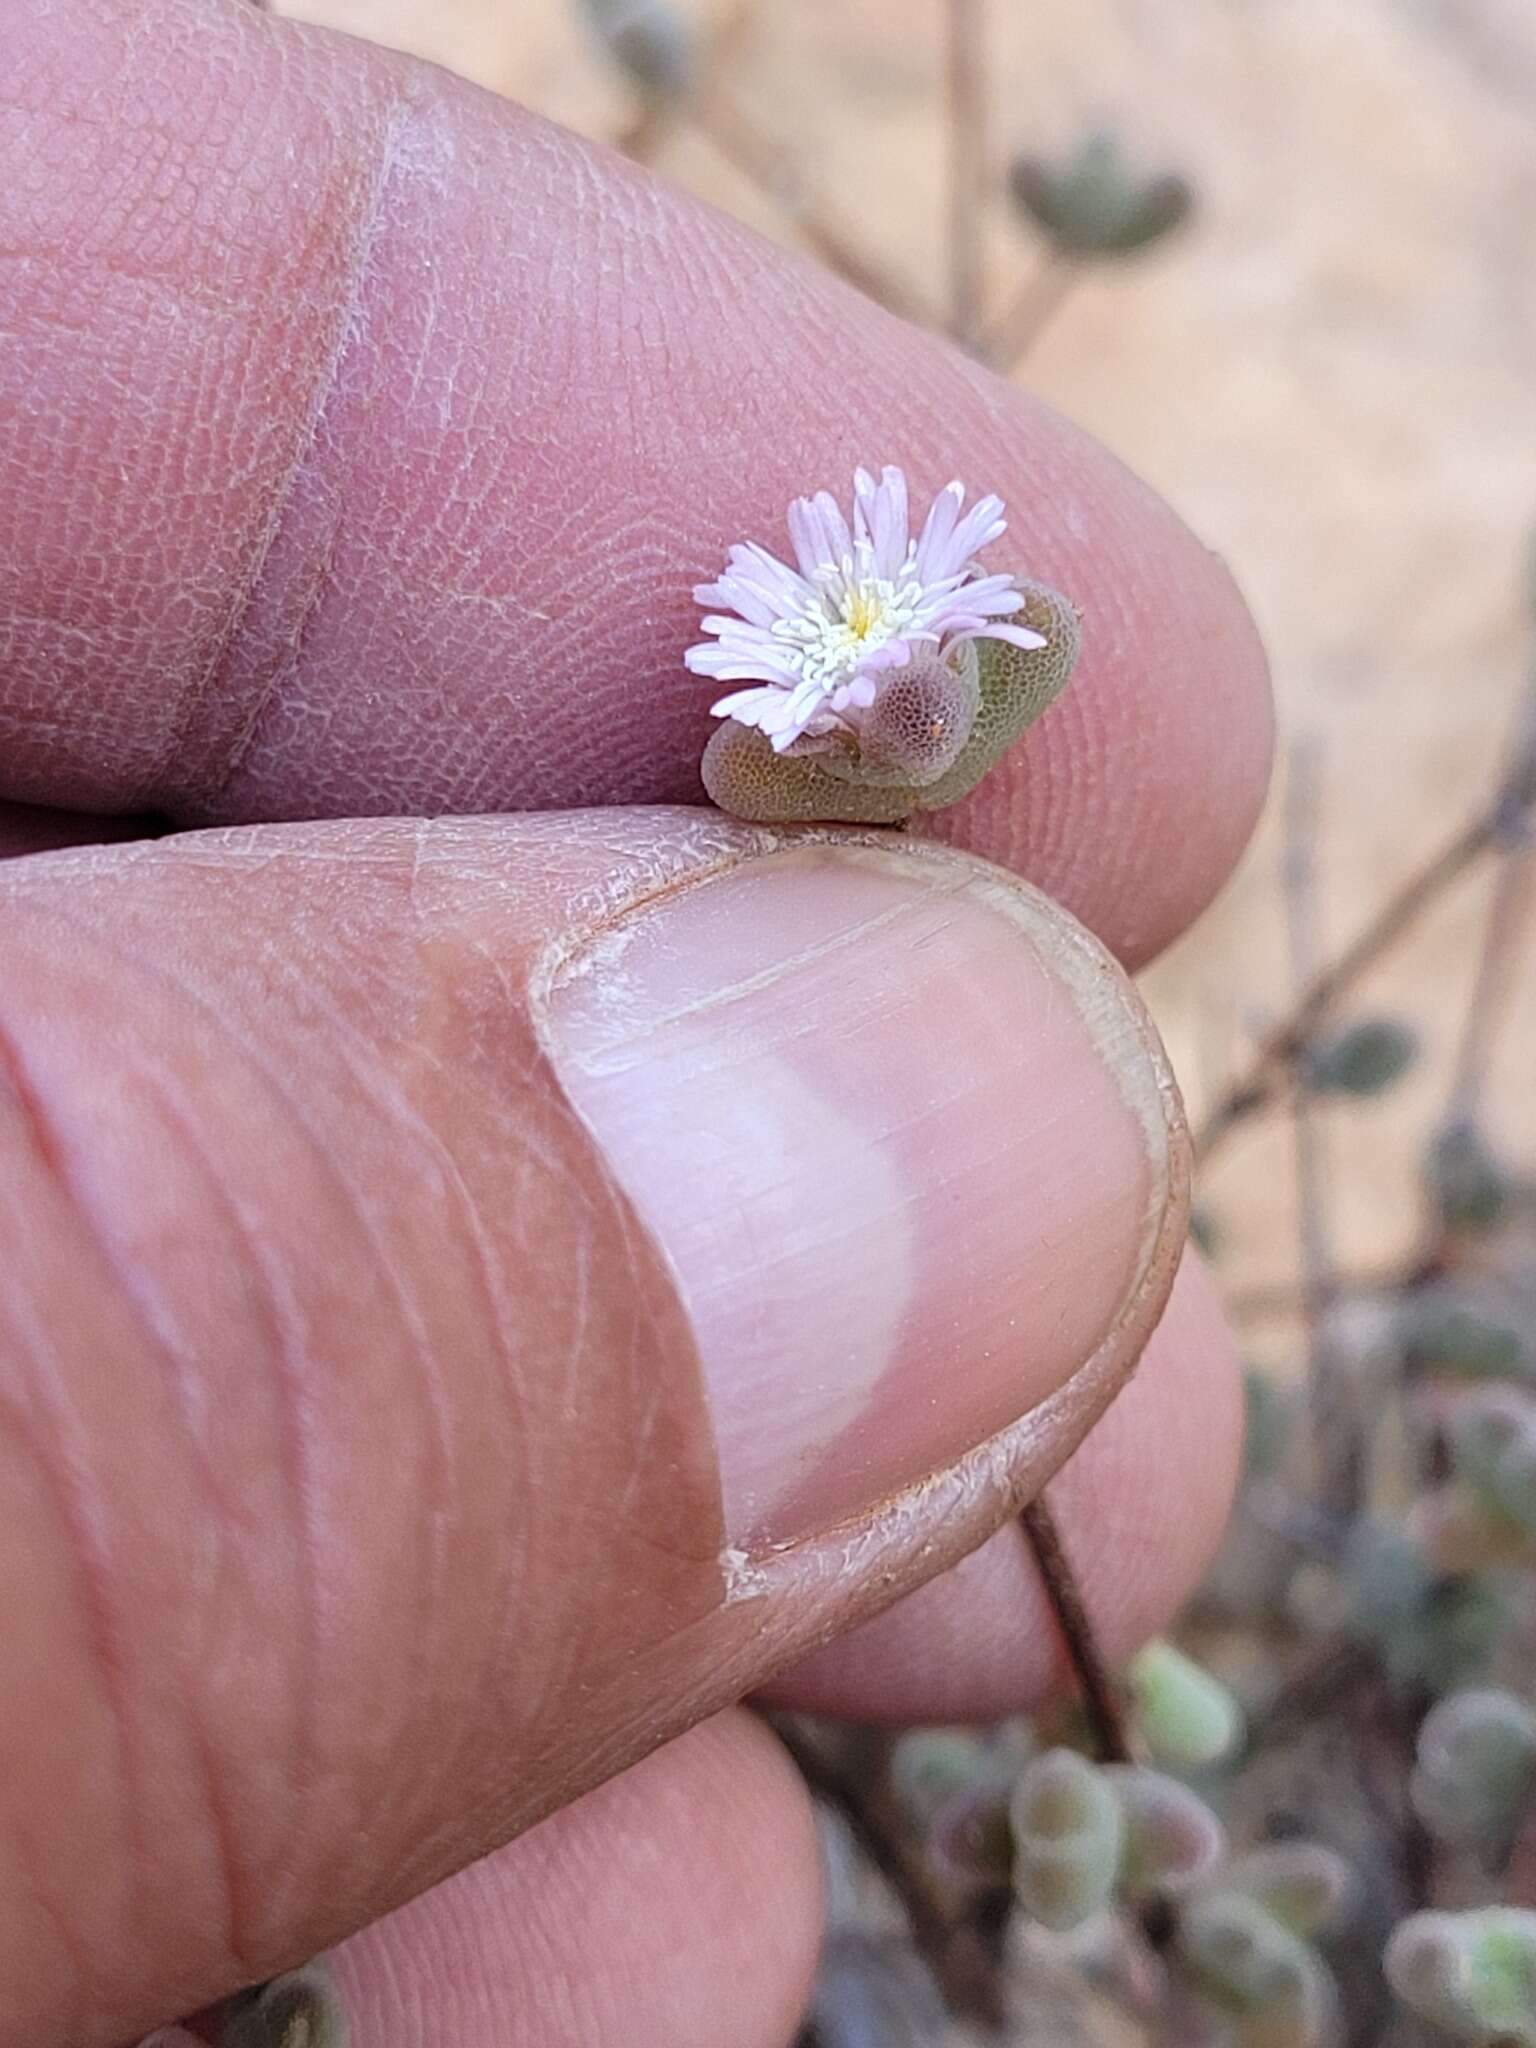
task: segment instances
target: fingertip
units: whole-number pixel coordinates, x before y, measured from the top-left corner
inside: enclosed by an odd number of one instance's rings
[[[1050,1485],[1050,1497],[1105,1651],[1116,1663],[1167,1626],[1197,1584],[1221,1539],[1235,1491],[1242,1441],[1242,1395],[1237,1349],[1208,1275],[1198,1258],[1186,1256],[1161,1323],[1124,1391]],[[953,1569],[873,1621],[776,1678],[765,1697],[804,1710],[900,1722],[987,1721],[1028,1710],[1061,1693],[1069,1681],[1060,1643],[1021,1532],[1010,1525]]]
[[[551,2042],[622,2043],[631,2048],[784,2048],[804,2011],[821,1940],[821,1880],[816,1838],[804,1786],[781,1747],[754,1716],[734,1711],[696,1729],[501,1850],[356,1935],[337,1951],[333,1964],[355,2038],[373,2048],[547,2048]]]

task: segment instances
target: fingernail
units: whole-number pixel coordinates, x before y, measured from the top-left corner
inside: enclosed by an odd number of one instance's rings
[[[977,861],[906,841],[898,845],[806,844],[760,856],[633,909],[567,962],[549,996],[549,1048],[564,1087],[671,1266],[696,1338],[719,1455],[727,1532],[734,1545],[759,1548],[830,1528],[949,1464],[1033,1408],[1097,1350],[1141,1285],[1169,1205],[1172,1087],[1130,986],[1081,929],[1036,892]]]

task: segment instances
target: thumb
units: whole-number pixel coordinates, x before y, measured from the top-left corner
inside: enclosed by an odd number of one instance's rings
[[[1185,1151],[1174,1090],[1129,984],[1085,932],[1028,887],[968,857],[886,835],[768,835],[690,810],[264,828],[22,860],[0,870],[0,1214],[11,1269],[0,1313],[0,1639],[29,1646],[0,1684],[0,2041],[107,2043],[311,1953],[459,1866],[970,1549],[1066,1456],[1125,1376],[1167,1293],[1185,1215]]]

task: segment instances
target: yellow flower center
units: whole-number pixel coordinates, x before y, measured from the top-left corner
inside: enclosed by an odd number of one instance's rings
[[[863,641],[884,622],[885,607],[879,595],[867,589],[855,589],[849,596],[845,612],[845,623],[849,632],[856,640]]]

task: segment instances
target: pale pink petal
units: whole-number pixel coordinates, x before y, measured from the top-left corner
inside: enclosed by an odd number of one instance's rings
[[[955,479],[935,499],[926,518],[916,549],[915,565],[919,579],[925,586],[950,574],[947,556],[948,544],[964,500],[964,485]]]
[[[987,621],[984,630],[973,637],[1001,640],[1025,650],[1033,650],[1045,647],[1048,643],[1047,636],[1027,627],[1012,626],[994,621]]]
[[[787,515],[787,525],[801,575],[810,582],[828,564],[825,536],[815,501],[809,498],[798,498],[791,503]]]
[[[835,690],[830,700],[832,711],[841,713],[851,709],[865,709],[874,703],[878,690],[874,675],[866,668]]]
[[[894,581],[905,561],[909,544],[907,484],[903,470],[889,465],[883,468],[878,486],[866,470],[857,471],[855,481],[856,527],[861,526],[871,545],[876,575]]]
[[[1007,529],[1001,500],[995,496],[988,496],[979,501],[958,523],[949,543],[949,567],[951,571],[965,566],[983,549],[1001,536]]]
[[[710,707],[712,715],[722,718],[731,718],[746,726],[757,727],[762,724],[764,716],[774,710],[783,701],[783,692],[770,687],[736,692],[718,700]]]

